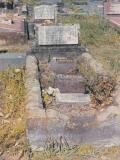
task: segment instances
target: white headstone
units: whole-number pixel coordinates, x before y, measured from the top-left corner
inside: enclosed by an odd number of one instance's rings
[[[37,39],[38,45],[56,45],[73,44],[78,44],[79,42],[79,28],[80,28],[78,24],[74,24],[74,25],[57,26],[38,26],[37,31]]]
[[[54,20],[56,18],[57,10],[55,5],[42,5],[34,7],[34,14],[35,20]]]

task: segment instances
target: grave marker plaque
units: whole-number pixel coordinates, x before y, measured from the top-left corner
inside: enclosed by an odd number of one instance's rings
[[[79,42],[79,25],[77,24],[73,25],[69,25],[61,26],[38,26],[37,29],[37,39],[38,45],[63,45],[78,44]]]

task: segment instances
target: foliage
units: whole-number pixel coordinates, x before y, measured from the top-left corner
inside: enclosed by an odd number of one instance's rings
[[[96,46],[108,44],[106,45],[120,45],[119,42],[120,42],[120,38],[119,34],[104,21],[103,20],[103,19],[98,16],[93,16],[89,17],[85,16],[70,16],[68,17],[59,17],[61,22],[66,23],[79,23],[80,25],[80,31],[81,35],[80,40],[81,43],[86,46],[89,45],[96,45]]]
[[[82,144],[79,146],[73,147],[73,149],[70,149],[66,148],[66,151],[68,152],[58,152],[54,155],[49,153],[50,153],[49,151],[46,153],[44,152],[45,151],[39,152],[35,152],[33,155],[33,156],[32,160],[40,160],[38,159],[45,160],[74,160],[72,159],[77,160],[97,160],[102,159],[100,160],[107,159],[112,159],[119,160],[120,153],[119,150],[120,152],[120,147],[115,146],[107,147],[98,147],[88,144]],[[48,154],[50,155],[48,156],[45,155],[47,154],[48,155]]]
[[[38,3],[39,2],[41,1],[39,0],[22,0],[22,3],[26,5],[34,5]]]
[[[114,90],[115,86],[115,81],[112,77],[108,76],[107,77],[101,76],[97,76],[97,78],[87,84],[90,92],[92,95],[92,101],[94,105],[95,108],[99,109],[99,108],[107,106],[111,104],[113,100],[112,98],[112,94]]]
[[[96,108],[97,109],[101,109],[99,108],[104,107],[109,105],[113,102],[112,95],[113,92],[115,88],[116,83],[116,79],[113,75],[109,73],[108,75],[107,71],[105,74],[101,69],[99,73],[95,73],[94,69],[90,66],[88,61],[83,57],[81,58],[80,56],[77,61],[77,69],[85,78],[86,82],[86,86],[87,92],[89,92],[91,94],[92,102],[93,106],[91,106]]]

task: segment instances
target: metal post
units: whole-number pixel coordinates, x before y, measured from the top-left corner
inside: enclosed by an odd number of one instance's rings
[[[103,19],[105,14],[104,8],[105,10],[104,6],[105,8],[104,4],[104,0],[103,1]]]

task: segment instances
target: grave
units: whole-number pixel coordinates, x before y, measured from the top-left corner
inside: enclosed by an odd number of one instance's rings
[[[61,136],[63,139],[67,139],[68,144],[72,145],[76,145],[80,144],[81,140],[81,135],[80,133],[82,128],[81,123],[82,118],[80,114],[80,110],[88,107],[91,100],[89,94],[85,94],[85,83],[84,79],[81,75],[77,75],[75,62],[73,59],[82,53],[85,49],[81,47],[79,41],[80,35],[79,31],[80,27],[78,24],[60,25],[52,25],[48,26],[44,25],[45,26],[36,24],[36,41],[32,49],[27,54],[32,54],[36,56],[39,62],[47,62],[43,66],[43,71],[41,74],[41,69],[39,66],[40,82],[40,87],[42,91],[46,91],[50,87],[55,87],[52,89],[57,88],[61,92],[52,97],[52,101],[48,109],[43,97],[44,93],[42,95],[44,107],[42,111],[44,113],[36,116],[34,113],[34,118],[30,117],[27,121],[28,126],[28,130],[27,132],[30,144],[33,150],[43,150],[49,138],[52,138],[59,142]],[[49,85],[50,86],[44,85],[46,78],[50,84],[53,84],[53,86]],[[51,83],[51,80],[50,71],[54,75]],[[91,118],[94,122],[94,116],[90,115]],[[75,140],[76,135],[80,141]],[[27,109],[31,107],[31,104],[29,104]],[[32,108],[29,112],[33,113]],[[33,75],[36,77],[38,76]],[[46,18],[49,19],[49,17]],[[32,97],[30,93],[31,98]],[[86,120],[87,122],[87,117]]]
[[[107,114],[102,111],[99,112],[87,107],[89,102],[90,104],[90,99],[89,95],[86,95],[82,93],[61,93],[56,96],[56,106],[44,109],[43,106],[41,94],[39,83],[38,75],[39,75],[37,67],[37,61],[36,59],[35,64],[27,61],[27,72],[28,70],[27,77],[31,76],[28,78],[26,84],[28,86],[27,90],[28,90],[27,96],[28,96],[26,107],[29,114],[27,120],[27,138],[28,136],[30,146],[33,152],[36,151],[44,151],[48,145],[48,143],[53,144],[57,143],[59,147],[62,143],[62,149],[66,149],[65,142],[69,146],[78,146],[82,144],[87,144],[100,146],[113,145],[120,145],[119,136],[120,132],[118,116],[116,117],[118,110],[113,113],[113,110],[108,113]],[[109,117],[105,119],[100,118],[105,114]],[[102,119],[102,122],[98,119]],[[67,74],[67,79],[69,76]],[[63,57],[62,60],[63,62]]]

